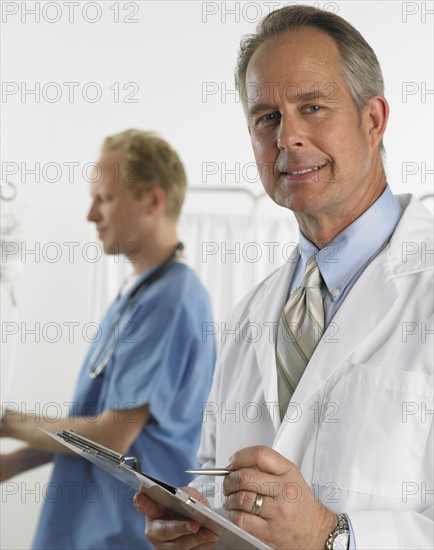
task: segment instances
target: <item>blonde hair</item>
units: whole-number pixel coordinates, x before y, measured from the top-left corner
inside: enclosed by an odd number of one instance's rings
[[[102,153],[118,150],[123,151],[125,158],[125,163],[122,167],[124,175],[124,183],[137,198],[145,192],[156,187],[161,187],[165,191],[167,199],[167,216],[176,221],[179,217],[185,197],[187,182],[184,166],[178,154],[168,143],[153,132],[130,129],[106,138],[102,147]]]

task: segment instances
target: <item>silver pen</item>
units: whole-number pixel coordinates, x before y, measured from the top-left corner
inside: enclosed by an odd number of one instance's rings
[[[187,473],[199,475],[224,476],[225,476],[230,473],[230,470],[228,470],[224,468],[213,468],[211,469],[191,469],[184,471]]]

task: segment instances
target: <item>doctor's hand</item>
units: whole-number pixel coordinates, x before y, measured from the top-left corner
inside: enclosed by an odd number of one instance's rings
[[[218,542],[218,536],[211,531],[205,528],[201,528],[198,523],[188,518],[182,519],[175,519],[163,508],[144,494],[139,491],[134,497],[134,504],[139,513],[146,517],[146,526],[145,535],[157,550],[168,550],[172,549],[181,550],[188,550],[192,549],[199,550],[210,550]],[[207,505],[207,501],[196,489],[189,487],[185,487],[181,489],[199,501]]]
[[[302,549],[324,549],[327,537],[337,526],[336,515],[317,501],[299,470],[294,464],[272,449],[264,446],[255,446],[243,449],[233,454],[227,468],[234,471],[225,477],[223,488],[226,497],[225,508],[230,511],[230,519],[237,525],[275,549],[293,548]]]

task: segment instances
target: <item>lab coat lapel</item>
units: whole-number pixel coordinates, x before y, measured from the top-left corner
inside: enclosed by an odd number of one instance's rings
[[[277,374],[275,350],[278,324],[280,315],[287,300],[288,291],[298,258],[298,254],[291,262],[269,277],[264,284],[264,290],[261,297],[253,303],[250,312],[250,321],[258,323],[262,331],[261,336],[254,344],[258,366],[262,377],[265,399],[266,403],[276,403],[272,417],[276,432],[280,425],[280,418],[278,412]]]
[[[293,401],[300,404],[304,402],[326,381],[333,372],[381,323],[392,307],[399,294],[388,259],[387,251],[383,250],[365,270],[348,295],[327,329],[317,347],[293,396]]]

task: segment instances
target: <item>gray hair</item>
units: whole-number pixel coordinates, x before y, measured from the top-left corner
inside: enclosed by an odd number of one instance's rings
[[[313,27],[329,35],[335,42],[338,48],[342,62],[342,74],[358,111],[360,115],[369,99],[375,96],[384,94],[384,83],[381,68],[375,53],[360,33],[349,23],[342,18],[332,13],[314,7],[302,5],[294,5],[281,8],[269,14],[258,24],[256,34],[251,34],[244,37],[241,42],[235,75],[235,84],[245,107],[246,97],[245,91],[247,67],[253,54],[262,43],[282,33],[308,27]]]

